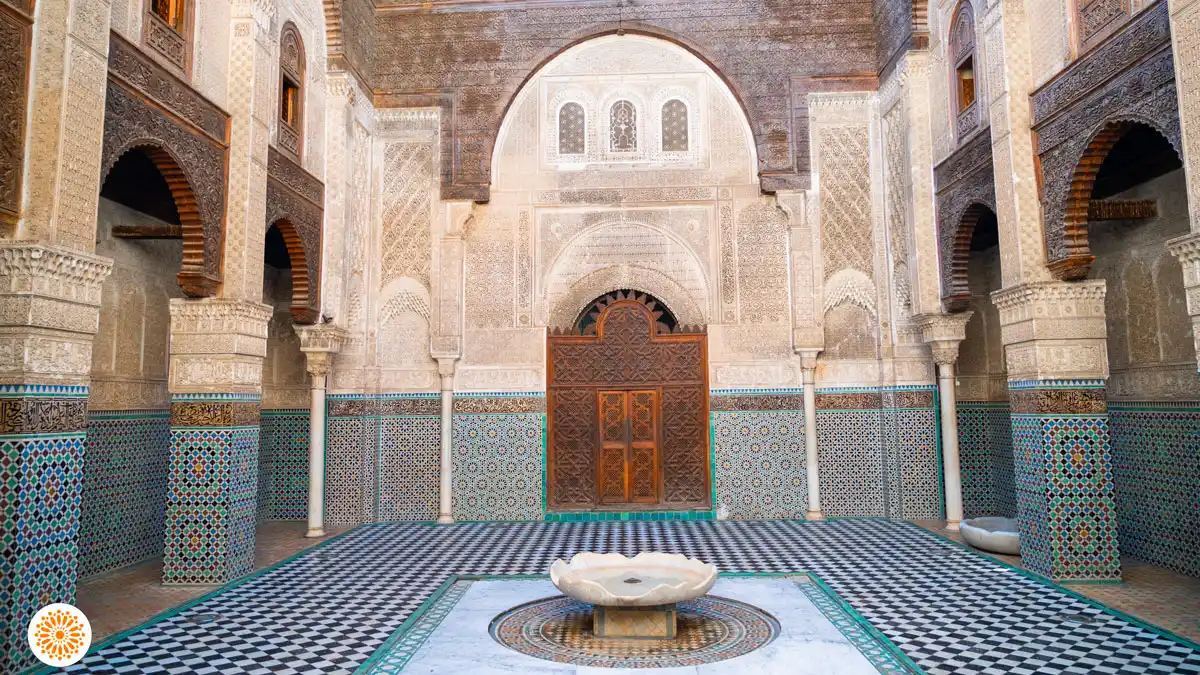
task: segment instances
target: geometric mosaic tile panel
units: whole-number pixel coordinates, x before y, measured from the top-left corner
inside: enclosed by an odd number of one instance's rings
[[[1109,425],[1112,442],[1112,461],[1119,540],[1121,552],[1193,576],[1200,576],[1200,405],[1195,402],[1140,402],[1136,404],[1111,404]]]
[[[258,520],[306,520],[308,508],[308,496],[309,410],[272,411],[263,411],[261,418],[258,499]]]
[[[381,417],[380,424],[378,518],[379,522],[398,521],[434,521],[438,516],[440,480],[440,417],[424,416]]]
[[[888,490],[887,500],[889,505],[887,517],[899,519],[941,519],[943,512],[943,500],[939,443],[938,412],[931,409],[913,409],[909,410],[883,410],[884,423],[895,423],[895,432],[887,436],[896,440],[889,454],[897,459],[889,463]]]
[[[325,520],[330,526],[341,527],[375,522],[377,495],[375,475],[378,459],[380,420],[378,416],[332,417],[327,420],[325,459]]]
[[[886,517],[886,482],[883,449],[883,433],[882,414],[880,410],[832,410],[818,409],[816,414],[818,444],[820,456],[820,495],[822,509],[827,516],[842,517],[860,516]]]
[[[1057,385],[1052,382],[1039,382],[1032,386],[1010,386],[1013,410],[1012,418],[1015,479],[1023,560],[1027,569],[1057,580],[1120,580],[1120,570],[1107,412],[1099,413],[1103,406],[1104,388]]]
[[[168,501],[166,514],[163,575],[164,583],[224,583],[253,570],[255,532],[259,475],[258,464],[260,436],[258,396],[189,396],[173,397]]]
[[[957,410],[964,510],[965,517],[996,516],[1016,517],[1016,503],[1012,447],[1012,427],[1010,407],[1007,403],[958,403]]]
[[[66,672],[116,675],[158,671],[176,675],[274,673],[354,673],[453,575],[544,574],[550,562],[584,550],[633,554],[650,550],[686,554],[715,564],[721,572],[814,573],[853,610],[929,675],[1030,675],[1036,673],[1071,675],[1161,675],[1200,672],[1200,647],[1162,633],[908,523],[844,518],[820,523],[788,521],[565,523],[466,523],[450,526],[396,522],[360,528],[238,585],[98,648]],[[198,614],[216,614],[217,622],[196,625],[187,619]],[[1088,618],[1086,626],[1072,620],[1080,614]]]
[[[714,460],[714,477],[717,502],[728,507],[731,519],[763,519],[786,518],[804,519],[807,508],[806,455],[802,411],[762,411],[758,412],[712,412],[711,417]]]
[[[543,483],[544,461],[543,432],[544,415],[539,413],[513,414],[456,414],[453,418],[453,517],[460,521],[496,521],[541,520],[543,516]]]
[[[84,481],[79,546],[79,574],[81,578],[132,564],[162,554],[170,445],[170,415],[168,410],[145,410],[141,411],[96,412],[89,415],[84,462]]]
[[[83,464],[87,418],[86,407],[87,387],[2,385],[0,393],[0,463],[0,673],[18,672],[34,663],[34,656],[27,646],[26,629],[35,612],[48,603],[74,601],[78,563],[78,539],[83,488]]]

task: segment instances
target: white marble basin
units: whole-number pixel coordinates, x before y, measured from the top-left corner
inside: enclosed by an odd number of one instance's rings
[[[963,521],[960,530],[964,540],[971,546],[981,550],[1010,555],[1020,555],[1020,544],[1017,523],[1014,519],[1002,517],[982,517]]]
[[[550,577],[555,586],[566,595],[582,602],[600,606],[643,607],[672,604],[693,599],[705,595],[717,580],[718,574],[716,567],[685,555],[644,552],[632,558],[620,554],[578,553],[570,561],[558,560],[550,567]]]

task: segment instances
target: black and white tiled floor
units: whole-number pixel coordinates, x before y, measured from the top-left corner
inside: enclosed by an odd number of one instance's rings
[[[820,524],[793,521],[468,524],[446,527],[401,523],[362,527],[276,568],[124,638],[67,670],[73,673],[285,674],[353,672],[451,574],[543,574],[551,561],[584,550],[616,551],[628,554],[649,550],[685,553],[717,564],[722,571],[758,572],[813,571],[930,674],[1025,675],[1059,673],[1078,675],[1200,673],[1200,651],[1127,621],[911,525],[880,520],[836,520]],[[210,624],[188,621],[198,615],[217,615]],[[1071,615],[1086,615],[1088,622],[1068,621]]]

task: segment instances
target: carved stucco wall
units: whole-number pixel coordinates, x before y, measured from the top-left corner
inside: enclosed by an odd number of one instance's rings
[[[930,109],[933,128],[934,162],[939,163],[981,129],[987,128],[990,117],[990,107],[989,78],[983,76],[987,68],[996,65],[984,39],[985,6],[993,4],[980,0],[931,0],[930,15],[930,50],[933,60],[932,70],[930,74],[932,95]],[[975,48],[976,99],[974,124],[965,131],[960,133],[952,102],[952,85],[954,77],[954,64],[950,63],[949,48],[949,33],[955,11],[963,2],[970,3],[974,10],[976,31]]]
[[[1106,311],[1110,370],[1109,397],[1115,399],[1153,401],[1200,400],[1200,382],[1195,375],[1195,360],[1190,319],[1187,312],[1182,270],[1177,258],[1166,251],[1165,241],[1190,231],[1183,170],[1178,170],[1117,195],[1113,199],[1148,199],[1157,201],[1159,217],[1142,221],[1117,221],[1092,223],[1089,227],[1089,237],[1096,260],[1089,278],[1107,280]]]
[[[968,280],[970,299],[967,308],[973,314],[966,327],[966,338],[961,344],[956,369],[958,377],[958,400],[963,401],[987,401],[1008,402],[1008,394],[1004,351],[999,314],[989,295],[1001,288],[1000,254],[998,245],[979,251],[972,251],[969,259]]]
[[[182,242],[178,240],[129,240],[114,238],[111,233],[113,225],[165,224],[147,215],[101,197],[98,209],[97,254],[113,259],[113,273],[103,284],[99,328],[93,344],[89,408],[93,410],[137,410],[167,408],[169,401],[167,389],[169,300],[183,295],[175,279],[182,253]]]
[[[614,289],[631,288],[653,294],[668,304],[682,324],[708,324],[713,387],[798,385],[799,370],[792,361],[788,280],[787,216],[772,199],[758,196],[754,143],[744,116],[727,87],[706,65],[686,51],[668,42],[641,36],[611,36],[590,41],[562,54],[531,79],[514,101],[498,136],[490,204],[475,207],[465,231],[464,353],[457,386],[466,390],[537,389],[544,388],[544,327],[568,328],[591,300]],[[631,100],[637,111],[637,151],[614,153],[609,138],[609,113],[616,100]],[[688,110],[688,150],[673,153],[662,151],[662,105],[669,99],[683,100]],[[562,104],[577,101],[586,118],[584,153],[560,154],[558,117]]]

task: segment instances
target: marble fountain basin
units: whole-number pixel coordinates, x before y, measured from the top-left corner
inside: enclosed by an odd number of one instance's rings
[[[593,632],[600,637],[629,637],[667,639],[676,637],[677,604],[703,596],[713,587],[719,574],[715,566],[683,555],[652,552],[643,552],[631,558],[615,553],[577,553],[570,561],[558,560],[550,568],[551,581],[564,594],[578,601],[593,605]]]
[[[1003,517],[981,517],[963,521],[960,527],[960,531],[964,540],[974,548],[991,552],[1010,555],[1020,555],[1020,543],[1017,523],[1014,519]]]

